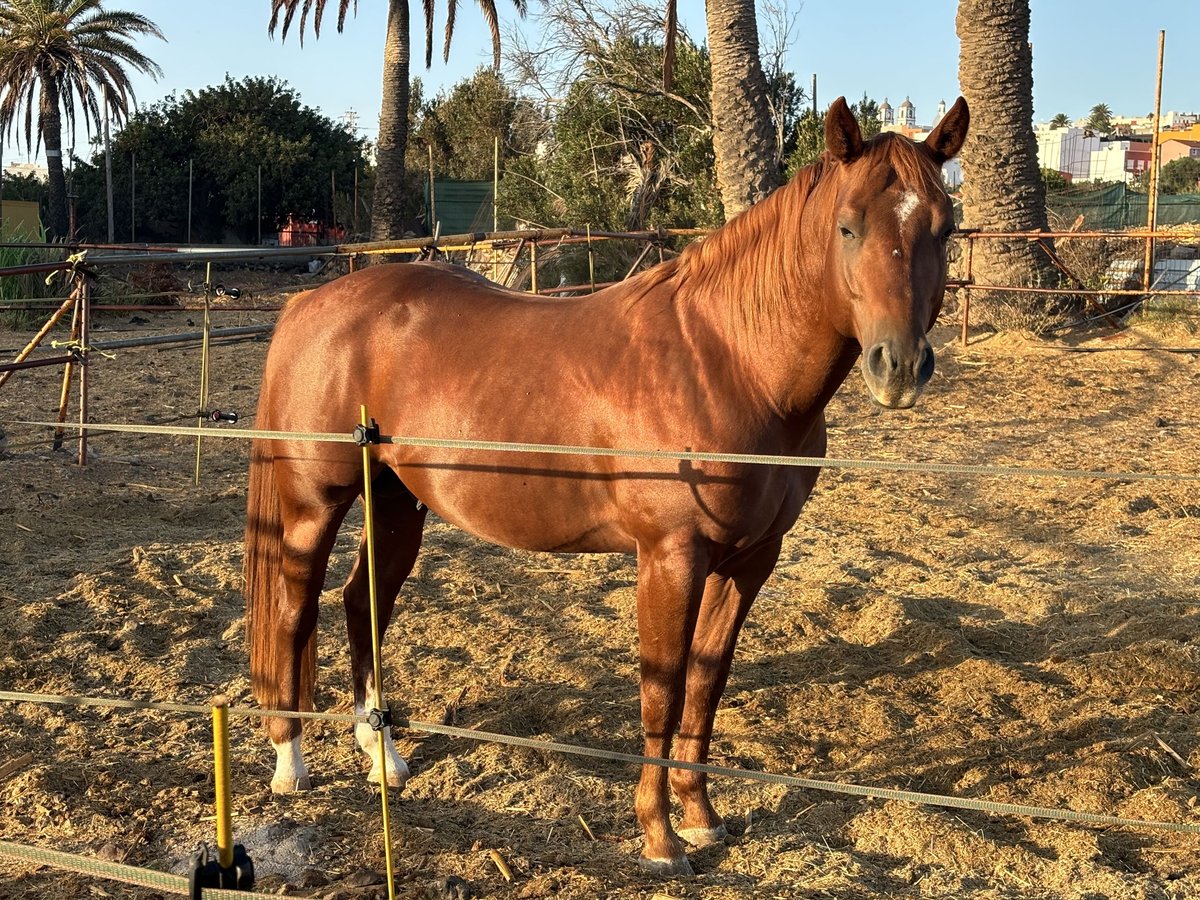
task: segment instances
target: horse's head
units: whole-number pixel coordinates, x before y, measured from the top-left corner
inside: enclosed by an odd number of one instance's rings
[[[923,142],[917,143],[897,134],[884,133],[864,144],[857,121],[841,97],[831,107],[826,118],[827,159],[834,164],[822,179],[833,194],[824,279],[833,323],[844,336],[857,340],[862,349],[861,369],[871,395],[882,407],[910,408],[934,372],[934,354],[926,335],[941,309],[947,274],[947,243],[954,230],[953,209],[941,181],[941,165],[960,151],[970,119],[966,102],[961,97]]]

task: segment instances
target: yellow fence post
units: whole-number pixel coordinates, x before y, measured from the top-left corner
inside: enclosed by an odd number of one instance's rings
[[[366,405],[361,405],[360,410],[360,421],[364,437],[361,442],[364,480],[363,494],[364,510],[364,532],[366,539],[368,583],[370,607],[374,685],[374,708],[383,711],[381,642],[379,633],[374,531],[374,513],[372,489],[370,448],[370,438],[374,425],[368,417]],[[387,771],[387,751],[382,728],[377,733],[380,774],[380,786],[386,874],[389,900],[394,900],[394,871],[388,798]]]

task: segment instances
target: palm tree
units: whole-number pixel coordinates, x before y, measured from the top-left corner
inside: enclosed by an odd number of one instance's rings
[[[709,0],[706,4],[707,30],[712,76],[713,143],[716,162],[716,175],[726,218],[730,218],[771,193],[781,182],[776,150],[776,135],[769,108],[767,83],[760,60],[755,0]],[[673,18],[674,0],[669,1],[668,30]]]
[[[962,92],[971,107],[971,128],[961,154],[963,173],[963,224],[991,231],[1020,232],[1046,230],[1045,189],[1039,168],[1032,116],[1032,55],[1029,42],[1030,0],[959,0],[956,25],[960,43],[959,78]],[[1055,272],[1046,253],[1027,240],[1001,241],[978,241],[972,267],[976,282],[1013,286],[1055,282]]]
[[[1060,112],[1054,116],[1050,122],[1050,127],[1055,129],[1066,128],[1070,126],[1070,118],[1064,113]]]
[[[45,147],[49,186],[49,237],[59,239],[68,237],[68,209],[62,155],[63,122],[74,136],[77,111],[81,109],[89,134],[93,125],[100,127],[104,117],[112,115],[118,122],[126,118],[134,95],[125,66],[157,78],[162,69],[135,47],[130,39],[145,35],[165,39],[157,25],[137,13],[102,8],[102,0],[0,0],[0,135],[22,134],[17,124],[24,109],[24,142],[29,149],[34,147],[34,110],[36,105],[37,143]]]
[[[408,0],[388,0],[388,16],[384,47],[383,88],[376,156],[375,190],[373,202],[371,238],[378,241],[402,238],[405,209],[405,156],[408,140],[409,114],[409,63],[410,21]],[[282,18],[282,35],[285,40],[296,13],[300,13],[299,27],[301,42],[310,12],[313,16],[313,31],[318,38],[327,0],[271,0],[272,6],[268,32],[272,37]],[[476,0],[491,31],[495,68],[500,66],[500,35],[495,0]],[[434,0],[424,0],[426,23],[426,66],[432,62]],[[448,58],[455,23],[458,0],[449,0],[443,53]],[[357,10],[357,0],[338,0],[338,31],[342,32],[349,9]],[[525,15],[527,0],[512,0],[519,14]]]
[[[1090,111],[1087,126],[1099,134],[1108,135],[1112,129],[1112,114],[1111,109],[1106,103],[1097,103]]]

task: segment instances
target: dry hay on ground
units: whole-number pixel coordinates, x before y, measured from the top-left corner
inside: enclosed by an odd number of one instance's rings
[[[1198,823],[1196,766],[1200,764],[1200,493],[1194,484],[921,475],[826,470],[746,628],[716,728],[715,763],[1012,802]],[[392,807],[402,896],[435,896],[439,879],[462,877],[475,894],[499,897],[771,897],[1180,898],[1200,895],[1198,838],[983,815],[716,779],[713,793],[734,834],[725,845],[693,853],[696,880],[660,884],[638,873],[631,767],[408,733],[399,742],[417,774]],[[0,458],[0,686],[7,689],[204,703],[218,691],[249,705],[239,578],[247,445],[208,441],[201,487],[191,486],[194,443],[185,438],[97,437],[89,469],[76,469],[66,455],[20,447],[34,432],[8,425],[9,453]],[[440,721],[449,706],[460,726],[639,751],[632,560],[619,556],[543,556],[494,548],[435,522],[385,648],[391,693],[415,719]],[[857,373],[831,405],[831,455],[1192,473],[1200,456],[1198,357],[1141,352],[1063,353],[1001,334],[961,350],[941,328],[939,374],[913,413],[884,413],[870,407]],[[0,784],[0,838],[167,868],[212,833],[209,724],[199,717],[6,704],[0,723],[0,763],[35,754]],[[305,739],[317,787],[305,796],[270,795],[271,752],[257,727],[239,718],[233,725],[235,833],[255,847],[263,889],[332,899],[380,895],[363,874],[383,869],[378,805],[346,727],[316,724]],[[94,366],[92,406],[96,421],[159,421],[195,410],[197,354],[143,349]],[[320,709],[351,710],[339,590],[356,548],[356,519],[340,538],[322,609]],[[0,860],[0,898],[152,895]],[[265,345],[252,343],[214,350],[213,405],[252,411]],[[46,418],[58,397],[56,372],[24,372],[3,390],[4,418]],[[155,330],[185,330],[183,313],[154,318]],[[515,877],[506,884],[486,851],[499,850]]]

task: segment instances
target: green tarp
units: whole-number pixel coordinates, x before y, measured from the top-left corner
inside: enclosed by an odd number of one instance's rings
[[[434,181],[433,216],[429,216],[430,198],[428,180],[425,194],[427,227],[432,234],[436,223],[440,223],[440,234],[446,235],[493,231],[493,182],[454,181],[438,179]]]
[[[1096,190],[1078,188],[1047,194],[1047,209],[1050,214],[1052,228],[1070,229],[1079,215],[1083,216],[1082,228],[1086,230],[1118,230],[1146,227],[1147,221],[1148,195],[1130,190],[1127,186],[1118,184]],[[1161,225],[1200,223],[1200,195],[1159,195],[1157,223]]]

